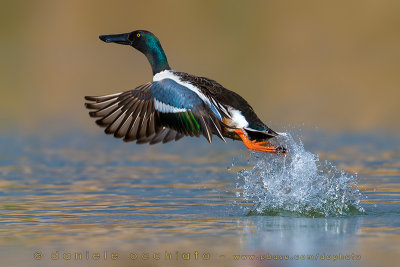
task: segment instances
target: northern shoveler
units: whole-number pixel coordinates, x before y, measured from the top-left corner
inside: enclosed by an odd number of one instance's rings
[[[128,33],[98,36],[101,40],[107,43],[114,43],[132,46],[144,54],[151,64],[153,75],[153,81],[139,86],[134,90],[103,96],[87,96],[84,98],[90,102],[84,104],[89,109],[95,110],[89,113],[91,117],[98,117],[97,124],[102,127],[106,127],[105,134],[112,134],[118,138],[124,137],[124,141],[136,141],[136,143],[148,143],[153,144],[161,142],[165,143],[174,140],[178,140],[184,136],[194,136],[198,137],[202,134],[211,144],[213,134],[225,141],[224,137],[236,140],[242,140],[248,149],[273,153],[285,153],[286,149],[280,146],[275,147],[270,144],[268,140],[279,135],[261,121],[246,100],[236,93],[225,88],[215,81],[210,79],[172,70],[169,65],[165,54],[157,37],[149,31],[139,30]]]

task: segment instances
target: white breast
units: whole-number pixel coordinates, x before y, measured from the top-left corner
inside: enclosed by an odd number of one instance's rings
[[[230,109],[228,109],[231,115],[232,125],[231,125],[232,127],[241,128],[246,128],[249,124],[245,118],[240,111],[235,109],[231,107],[228,108]]]

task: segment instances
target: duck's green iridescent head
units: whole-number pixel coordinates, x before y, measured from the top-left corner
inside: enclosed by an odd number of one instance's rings
[[[108,35],[102,35],[98,37],[102,40],[107,43],[116,43],[124,45],[129,45],[135,48],[145,54],[149,61],[152,67],[153,75],[161,71],[170,69],[166,56],[158,39],[155,35],[148,31],[142,30],[137,30],[129,33]]]

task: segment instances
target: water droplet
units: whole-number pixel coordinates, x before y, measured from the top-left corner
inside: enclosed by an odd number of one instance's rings
[[[288,148],[290,152],[284,156],[265,153],[252,153],[249,162],[254,167],[250,170],[242,170],[237,173],[238,180],[237,187],[242,193],[238,195],[244,200],[253,202],[252,214],[277,215],[277,214],[294,213],[306,216],[315,217],[339,216],[364,213],[363,209],[359,204],[362,196],[357,187],[356,175],[351,175],[339,170],[328,161],[320,161],[318,156],[305,150],[301,142],[296,143],[289,133],[288,136],[280,139],[279,142]]]

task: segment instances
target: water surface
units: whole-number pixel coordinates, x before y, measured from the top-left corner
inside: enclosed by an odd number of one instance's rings
[[[249,153],[240,142],[224,142],[215,140],[212,146],[202,139],[187,138],[175,143],[154,146],[129,144],[100,134],[73,133],[45,137],[35,134],[3,135],[0,139],[2,149],[0,165],[0,236],[1,256],[5,266],[94,266],[115,264],[121,266],[159,266],[195,265],[242,266],[308,266],[357,264],[361,266],[377,265],[390,266],[400,247],[400,154],[399,139],[391,136],[348,134],[335,135],[324,133],[293,134],[295,139],[304,141],[304,152],[319,156],[319,160],[333,165],[347,177],[353,177],[361,194],[359,198],[362,212],[337,214],[333,213],[320,216],[302,212],[270,213],[248,216],[258,202],[257,195],[243,197],[243,185],[251,192],[252,186],[239,172],[252,170],[263,155]],[[269,260],[268,255],[286,255],[288,260]],[[235,255],[255,255],[256,260],[235,259]],[[120,256],[116,261],[109,258],[114,251]],[[293,196],[285,199],[284,203],[295,203]],[[322,196],[317,194],[312,203],[317,203]],[[75,253],[81,254],[84,259],[74,259]],[[329,261],[321,259],[321,255],[332,257]],[[300,259],[312,255],[314,260]],[[350,260],[341,256],[352,255]],[[254,193],[258,190],[254,184]]]

